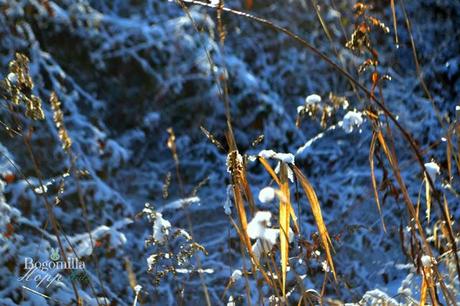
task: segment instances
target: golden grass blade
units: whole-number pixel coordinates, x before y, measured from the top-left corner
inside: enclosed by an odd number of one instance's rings
[[[448,178],[449,182],[451,181],[452,177],[452,162],[451,164],[452,156],[452,149],[451,134],[450,129],[449,131],[446,138],[447,138],[446,155],[447,162]]]
[[[282,291],[284,298],[286,295],[286,280],[288,260],[289,250],[289,236],[290,212],[290,197],[288,180],[287,173],[287,166],[283,163],[281,163],[280,175],[281,181],[281,191],[283,195],[280,199],[279,215],[280,241],[281,262],[282,270]]]
[[[217,139],[214,135],[205,128],[202,126],[200,126],[200,129],[203,133],[210,141],[213,144],[219,149],[223,151],[225,151],[224,147],[223,146]]]
[[[231,162],[232,162],[231,175],[235,206],[236,206],[241,227],[243,240],[247,247],[249,252],[251,251],[251,245],[250,240],[247,233],[247,219],[241,187],[242,177],[244,178],[243,181],[245,181],[245,176],[240,172],[244,172],[244,165],[239,164],[238,158],[234,158]],[[233,153],[234,157],[239,155],[232,129],[230,127],[226,134],[226,136],[229,148],[229,156]]]
[[[276,287],[260,264],[258,260],[252,251],[252,246],[249,237],[247,233],[247,219],[241,187],[241,174],[237,171],[232,171],[232,181],[235,206],[237,209],[238,215],[240,222],[241,227],[240,229],[231,218],[232,223],[237,231],[241,241],[245,245],[252,262],[262,274],[267,284],[274,288]],[[229,121],[227,123],[229,128],[226,134],[226,137],[230,152],[237,151],[237,148],[234,136]]]
[[[419,189],[418,194],[417,201],[416,205],[415,214],[417,217],[418,219],[420,214],[419,215],[421,204],[421,195],[422,191],[423,183],[422,183]]]
[[[423,267],[422,278],[423,278],[422,285],[422,286],[425,285],[426,287],[425,291],[429,291],[430,296],[432,303],[433,306],[439,306],[437,294],[435,290],[435,285],[431,269],[430,267]],[[422,303],[420,303],[421,306],[426,304],[426,296],[427,294],[425,292],[425,298]],[[422,291],[421,294],[422,296]]]
[[[389,150],[385,140],[381,131],[379,130],[380,131],[376,131],[377,137],[378,140],[381,146],[391,165],[394,165],[394,161],[393,160],[392,155]]]
[[[439,223],[442,222],[438,220],[433,227],[433,238],[435,247],[438,249],[440,248],[440,236],[439,233],[438,235],[439,229],[442,225]]]
[[[420,293],[420,306],[424,306],[426,302],[427,292],[427,281],[426,283],[425,278],[423,275],[422,280],[422,281]]]
[[[240,174],[240,179],[241,183],[244,193],[246,199],[249,204],[249,208],[252,215],[254,215],[256,210],[255,204],[251,190],[249,183],[248,183],[245,169],[243,168]]]
[[[267,161],[267,160],[262,157],[258,157],[259,160],[264,167],[271,176],[276,183],[281,187],[282,184],[280,180],[273,169]],[[289,205],[289,213],[293,221],[294,225],[294,232],[297,233],[299,232],[299,228],[297,220],[297,216],[295,215],[295,211],[293,210],[292,205]]]
[[[381,208],[377,187],[377,183],[375,175],[374,158],[375,149],[376,141],[376,135],[374,132],[373,135],[370,146],[369,159],[370,166],[371,172],[371,178],[374,195],[380,217],[384,232],[386,233],[387,232]]]
[[[425,190],[426,200],[427,209],[426,211],[427,221],[429,224],[430,219],[431,207],[431,188],[428,180],[425,176]]]
[[[454,232],[452,227],[451,216],[449,210],[447,199],[444,193],[443,198],[443,203],[444,203],[443,207],[445,215],[447,216],[448,222],[442,222],[441,224],[443,229],[445,227],[448,229],[444,230],[447,232],[443,235],[446,237],[449,237],[449,233],[450,233]]]
[[[245,244],[249,250],[251,249],[251,245],[249,237],[247,233],[247,219],[246,212],[244,207],[244,203],[240,187],[238,183],[234,184],[233,185],[233,194],[234,192],[235,205],[237,209],[239,219],[242,232],[242,239]]]
[[[399,40],[398,36],[397,23],[395,7],[394,0],[391,0],[391,8],[393,21],[393,25],[395,33],[395,43],[398,49],[399,45]]]
[[[260,162],[271,176],[272,176],[273,180],[277,183],[278,186],[281,186],[281,182],[280,180],[273,169],[270,165],[265,158],[261,157],[258,157],[258,159]]]
[[[310,183],[302,173],[296,166],[291,166],[294,172],[296,177],[299,181],[305,193],[307,198],[310,203],[315,221],[317,225],[322,244],[325,250],[327,262],[333,274],[335,281],[337,278],[331,253],[332,243],[328,232],[322,216],[320,205],[315,192],[313,188]]]
[[[296,217],[295,212],[290,202],[289,203],[289,207],[288,207],[290,215],[290,218],[291,216],[293,222],[294,228],[293,230],[295,234],[298,234],[299,232],[299,228],[297,220],[297,215]]]

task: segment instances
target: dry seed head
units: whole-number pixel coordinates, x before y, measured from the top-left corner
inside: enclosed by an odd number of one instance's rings
[[[229,153],[227,157],[227,171],[233,175],[238,175],[242,172],[244,168],[243,163],[243,158],[240,153],[236,150],[234,150]]]
[[[24,55],[20,53],[15,53],[15,59],[9,63],[9,70],[10,72],[8,80],[11,81],[17,81],[16,83],[24,89],[32,90],[34,85],[30,76],[29,71],[29,59]],[[14,78],[12,74],[16,75]],[[17,84],[12,84],[15,85]]]
[[[24,55],[20,53],[15,53],[15,59],[9,63],[9,72],[4,81],[5,88],[12,103],[16,105],[23,104],[25,105],[26,109],[25,115],[34,120],[40,120],[44,119],[44,113],[42,107],[40,98],[32,94],[33,84],[29,71],[29,59]]]
[[[367,18],[372,24],[375,27],[377,27],[381,29],[384,33],[388,34],[390,32],[389,27],[386,26],[382,21],[377,18],[371,16]]]
[[[29,97],[24,97],[24,101],[26,105],[26,113],[25,111],[26,116],[34,120],[42,120],[45,118],[41,103],[41,99],[40,98],[33,95],[31,95],[29,99]]]
[[[363,23],[357,27],[354,31],[351,36],[351,39],[346,43],[346,47],[354,52],[359,53],[363,53],[364,49],[369,48],[370,48],[370,41],[368,33],[369,31],[369,27],[364,23]]]
[[[173,156],[173,158],[177,165],[178,161],[179,163],[179,158],[177,153],[176,142],[175,144],[176,137],[173,128],[171,128],[171,127],[167,129],[167,131],[169,135],[167,142],[167,146],[170,150]]]
[[[337,109],[341,108],[346,109],[348,108],[349,104],[348,99],[347,101],[346,97],[341,96],[337,96],[330,92],[329,95],[329,99],[334,108]]]
[[[201,131],[205,134],[205,135],[211,142],[211,143],[215,145],[218,149],[225,150],[222,144],[218,141],[216,137],[205,128],[202,126],[200,126]]]
[[[53,119],[58,130],[58,135],[60,140],[62,144],[62,148],[66,151],[70,149],[72,142],[64,125],[63,114],[61,108],[61,103],[58,98],[55,92],[51,93],[50,101],[53,112]]]
[[[258,145],[263,141],[265,136],[262,134],[260,135],[253,141],[251,145],[252,147],[256,147]]]
[[[360,16],[364,14],[367,10],[371,8],[370,6],[360,2],[357,2],[354,6],[355,15],[358,16]]]

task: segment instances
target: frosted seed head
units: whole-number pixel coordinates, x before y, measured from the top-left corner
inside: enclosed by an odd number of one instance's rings
[[[354,111],[350,111],[344,116],[343,120],[342,127],[346,133],[350,133],[356,128],[360,127],[363,122],[362,113]]]

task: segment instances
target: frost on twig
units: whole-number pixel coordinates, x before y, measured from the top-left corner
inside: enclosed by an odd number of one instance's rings
[[[193,272],[202,273],[213,273],[208,269],[195,269],[191,260],[194,255],[198,252],[207,254],[205,248],[198,243],[194,242],[190,234],[186,231],[180,228],[174,228],[168,220],[164,219],[162,213],[157,212],[150,204],[146,203],[142,213],[153,224],[152,233],[145,242],[145,246],[152,246],[154,252],[147,257],[148,272],[153,273],[155,285],[160,285],[161,280],[166,278],[170,275],[176,275],[177,273],[188,274]]]

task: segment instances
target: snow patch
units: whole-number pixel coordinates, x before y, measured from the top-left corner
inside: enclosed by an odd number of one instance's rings
[[[359,127],[361,126],[363,122],[362,113],[354,111],[350,111],[343,117],[342,127],[346,133],[352,133],[354,129]]]
[[[261,203],[267,203],[273,201],[275,197],[275,189],[271,187],[264,187],[259,193],[258,198]]]
[[[307,96],[306,101],[305,99],[306,104],[316,104],[321,102],[322,100],[321,96],[320,96],[316,94],[312,94],[312,95]]]
[[[431,163],[426,163],[424,164],[427,172],[430,178],[434,183],[436,179],[436,176],[440,173],[440,169],[439,165],[434,162],[429,162]]]

